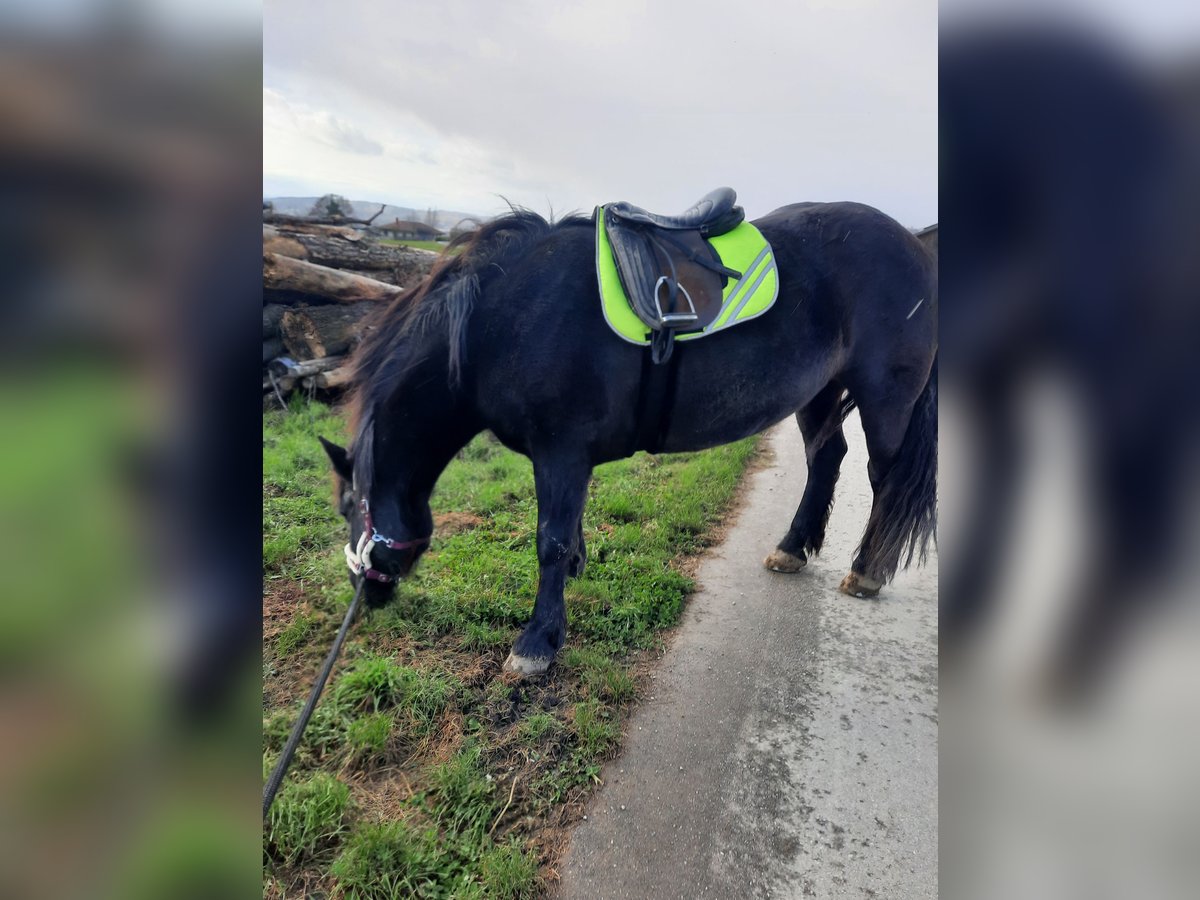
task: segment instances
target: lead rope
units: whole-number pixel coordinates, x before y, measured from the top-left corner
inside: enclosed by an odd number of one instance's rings
[[[266,784],[263,796],[263,819],[266,820],[271,806],[297,748],[304,731],[315,709],[325,684],[338,657],[350,627],[356,615],[366,579],[360,579],[355,593],[337,636],[305,705],[292,731],[279,759]]]

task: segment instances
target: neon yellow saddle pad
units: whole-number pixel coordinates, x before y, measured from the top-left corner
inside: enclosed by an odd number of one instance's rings
[[[718,255],[723,265],[743,274],[737,279],[730,278],[725,286],[721,311],[708,327],[701,331],[675,333],[676,340],[696,339],[756,318],[771,308],[778,296],[778,281],[776,265],[770,245],[754,225],[745,221],[722,235],[706,239]],[[596,212],[596,265],[603,312],[609,325],[618,336],[634,344],[645,345],[650,344],[651,332],[634,311],[621,283],[604,225],[604,210],[601,206]]]

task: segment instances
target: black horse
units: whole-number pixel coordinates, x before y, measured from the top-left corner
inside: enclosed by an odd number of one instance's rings
[[[531,620],[519,637],[505,666],[525,674],[546,670],[566,638],[565,580],[581,574],[587,557],[580,523],[593,467],[644,450],[695,451],[746,437],[795,413],[805,440],[809,475],[798,512],[766,566],[778,571],[797,572],[821,546],[845,444],[844,417],[857,405],[866,436],[874,504],[843,592],[873,596],[904,562],[923,556],[936,522],[938,280],[935,262],[912,234],[878,210],[854,203],[802,203],[781,208],[754,223],[773,246],[781,289],[774,307],[754,321],[675,347],[676,380],[657,443],[645,439],[640,405],[646,349],[625,342],[612,332],[602,316],[596,278],[594,225],[578,215],[553,223],[518,209],[461,238],[462,253],[443,258],[423,284],[394,301],[368,332],[356,356],[351,412],[354,437],[349,450],[324,442],[337,474],[341,509],[350,526],[352,548],[369,544],[370,575],[363,595],[370,606],[384,605],[427,545],[433,526],[428,499],[442,470],[471,438],[485,429],[533,462],[538,504],[537,550],[541,577]]]

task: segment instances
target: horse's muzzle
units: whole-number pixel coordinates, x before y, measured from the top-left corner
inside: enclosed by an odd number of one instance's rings
[[[395,582],[384,582],[373,580],[366,580],[364,585],[363,594],[364,601],[369,608],[378,609],[387,605],[395,597],[396,586]]]

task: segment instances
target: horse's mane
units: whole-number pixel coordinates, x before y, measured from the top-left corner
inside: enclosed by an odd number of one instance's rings
[[[483,286],[506,273],[512,263],[556,229],[588,222],[587,216],[575,214],[551,221],[532,211],[514,206],[511,211],[451,240],[424,282],[398,296],[368,321],[365,336],[350,362],[351,376],[347,406],[351,431],[355,435],[352,447],[360,490],[369,488],[370,466],[362,464],[373,439],[373,412],[392,396],[406,372],[419,361],[412,358],[413,341],[407,339],[442,324],[447,328],[449,342],[448,377],[451,388],[459,386],[465,354],[467,322]],[[450,255],[454,249],[462,247],[461,253]]]

